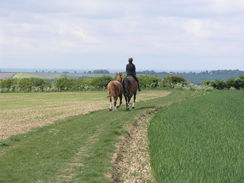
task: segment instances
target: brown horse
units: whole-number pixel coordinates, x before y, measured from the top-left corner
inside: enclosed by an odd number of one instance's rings
[[[123,81],[124,95],[126,102],[126,110],[129,110],[130,106],[130,101],[133,95],[134,98],[132,106],[132,110],[133,109],[135,108],[136,96],[138,88],[138,84],[134,78],[132,77],[134,76],[127,76]]]
[[[107,86],[110,102],[109,111],[112,111],[112,97],[114,100],[114,105],[113,109],[116,110],[117,108],[116,103],[117,105],[117,99],[120,98],[120,105],[117,107],[120,107],[122,103],[123,88],[122,83],[122,73],[116,73],[116,81],[110,81]]]

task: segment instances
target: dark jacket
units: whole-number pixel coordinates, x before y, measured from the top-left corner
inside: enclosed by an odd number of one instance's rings
[[[126,71],[127,75],[136,75],[136,68],[134,64],[132,63],[128,63],[126,66]]]

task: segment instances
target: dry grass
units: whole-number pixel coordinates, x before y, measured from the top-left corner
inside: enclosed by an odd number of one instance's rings
[[[4,139],[16,134],[23,133],[33,128],[42,126],[47,125],[55,121],[66,117],[78,115],[88,113],[96,110],[105,109],[108,105],[108,101],[106,97],[106,92],[66,92],[62,93],[19,93],[15,94],[9,93],[0,93],[0,139]],[[144,100],[148,100],[153,98],[165,96],[171,92],[159,91],[145,91],[138,94],[138,101]]]
[[[150,92],[140,93],[139,92],[139,96],[138,100],[139,99],[138,101],[144,100],[148,100],[159,97],[164,97],[170,94],[172,92],[166,91],[163,92],[159,91],[154,91],[156,92],[148,91]]]
[[[105,102],[98,102],[94,103],[90,102],[84,102],[80,101],[80,102],[69,103],[69,102],[63,104],[63,106],[50,107],[43,105],[43,108],[39,109],[40,108],[28,109],[22,109],[12,111],[10,110],[5,111],[1,111],[0,128],[1,129],[0,134],[0,138],[6,138],[12,135],[22,133],[31,129],[31,128],[43,126],[51,123],[59,119],[60,119],[71,116],[88,113],[92,111],[101,109],[105,107]]]

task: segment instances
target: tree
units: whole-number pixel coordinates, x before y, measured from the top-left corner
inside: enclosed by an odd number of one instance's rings
[[[211,82],[211,86],[217,89],[225,89],[227,86],[225,82],[224,81],[216,80]]]

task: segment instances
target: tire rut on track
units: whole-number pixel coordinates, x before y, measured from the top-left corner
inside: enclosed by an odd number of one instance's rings
[[[111,177],[113,183],[123,182],[124,183],[155,182],[154,178],[153,178],[150,164],[149,147],[149,142],[147,134],[147,130],[149,125],[150,118],[160,109],[165,108],[173,103],[169,103],[165,105],[155,108],[150,109],[145,112],[137,118],[133,124],[128,129],[128,136],[122,137],[121,141],[117,145],[117,149],[112,161],[113,161],[114,165],[113,171]]]

